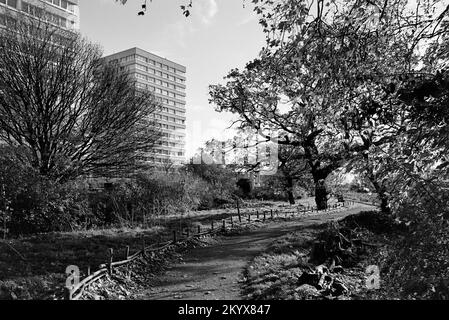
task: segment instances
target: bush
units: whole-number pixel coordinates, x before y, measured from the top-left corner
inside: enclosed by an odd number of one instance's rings
[[[254,188],[252,192],[252,198],[259,199],[277,201],[288,201],[287,187],[285,181],[285,177],[278,175],[274,175],[272,176],[262,176],[261,185]],[[309,196],[308,195],[307,191],[301,186],[296,183],[293,189],[293,195],[295,199]]]
[[[407,230],[405,224],[399,223],[390,215],[387,215],[379,211],[365,211],[356,215],[352,215],[345,218],[341,221],[341,224],[350,229],[354,229],[361,228],[368,230],[376,234],[384,234],[382,233],[390,234],[394,232],[403,232]]]
[[[0,229],[5,221],[11,235],[20,235],[56,231],[68,231],[116,225],[128,226],[143,222],[162,214],[181,214],[191,210],[211,209],[227,205],[234,202],[235,181],[229,176],[230,172],[223,168],[202,167],[200,171],[181,170],[171,173],[155,172],[141,173],[130,179],[116,180],[109,188],[103,189],[91,190],[90,184],[100,183],[101,180],[95,179],[89,183],[82,179],[62,183],[48,179],[31,168],[23,166],[17,161],[16,154],[5,152],[0,158],[0,208],[7,208],[4,214],[0,211]]]
[[[157,172],[141,173],[131,179],[117,181],[111,191],[102,191],[94,195],[90,201],[95,216],[106,224],[117,224],[140,223],[153,217],[165,214],[181,214],[193,210],[205,210],[219,207],[233,202],[231,191],[217,188],[209,182],[191,172],[181,171],[170,173]]]
[[[447,280],[449,276],[448,268],[449,254],[449,224],[447,212],[449,205],[449,197],[448,190],[444,188],[432,188],[428,185],[424,187],[420,182],[408,189],[407,194],[396,202],[395,209],[395,215],[409,226],[406,234],[392,243],[378,264],[383,266],[384,281],[391,295],[395,294],[404,299],[449,299],[449,284]]]
[[[5,217],[10,234],[15,235],[54,231],[70,231],[88,227],[90,221],[93,217],[88,207],[88,203],[85,186],[79,181],[62,184],[47,179],[41,176],[32,170],[25,170],[21,172],[13,171],[8,173],[9,178],[15,181],[5,185],[5,191],[1,199],[1,206],[7,208]],[[7,178],[3,174],[3,182]]]
[[[337,222],[328,224],[326,229],[319,234],[315,242],[313,243],[310,255],[310,262],[317,264],[331,263],[333,262],[344,267],[349,267],[353,266],[359,261],[361,256],[365,253],[364,248],[356,244],[356,235],[350,228],[344,227]]]

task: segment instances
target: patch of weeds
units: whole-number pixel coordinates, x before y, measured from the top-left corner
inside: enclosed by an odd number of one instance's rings
[[[374,231],[382,233],[389,232],[395,228],[384,228],[395,224],[389,220],[375,216],[376,212],[371,212],[349,217],[340,221],[318,226],[309,226],[274,241],[265,253],[255,258],[246,270],[246,283],[244,291],[248,299],[280,299],[284,300],[293,299],[354,299],[362,297],[364,292],[366,279],[365,268],[368,264],[369,256],[380,249],[379,244],[385,237],[377,235]],[[379,222],[379,226],[374,225]]]
[[[112,275],[108,275],[96,282],[92,284],[86,289],[81,298],[83,300],[128,300],[139,299],[141,292],[149,287],[158,280],[157,276],[161,274],[171,265],[182,260],[182,255],[184,251],[192,248],[206,246],[215,241],[212,237],[205,237],[202,239],[197,239],[193,238],[188,241],[169,247],[162,251],[150,253],[144,257],[140,257],[131,263],[125,266],[121,266],[115,269]]]

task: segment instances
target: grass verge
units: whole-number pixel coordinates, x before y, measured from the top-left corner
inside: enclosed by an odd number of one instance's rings
[[[365,273],[366,267],[377,262],[377,254],[404,230],[390,218],[385,217],[376,211],[371,211],[349,216],[338,222],[309,226],[276,240],[263,254],[256,257],[248,266],[245,272],[246,282],[244,289],[246,299],[279,300],[324,299],[364,299],[375,298],[368,289],[366,285],[367,274]]]

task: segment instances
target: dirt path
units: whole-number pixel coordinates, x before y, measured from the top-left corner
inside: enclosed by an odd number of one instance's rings
[[[374,209],[371,205],[357,204],[350,209],[338,212],[320,214],[292,220],[273,222],[261,228],[237,235],[220,237],[218,243],[205,247],[195,248],[185,254],[183,262],[174,266],[152,284],[151,288],[142,293],[139,299],[158,300],[186,299],[190,300],[242,299],[240,284],[242,277],[242,272],[249,261],[263,251],[272,242],[279,237],[304,227],[339,219],[351,214],[357,213],[363,210]]]

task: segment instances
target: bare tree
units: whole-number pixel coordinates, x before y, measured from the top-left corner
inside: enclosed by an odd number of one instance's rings
[[[42,21],[25,19],[5,19],[10,23],[0,34],[0,139],[9,145],[27,151],[27,157],[19,157],[20,161],[27,162],[45,176],[62,181],[86,174],[101,175],[114,175],[130,172],[145,164],[146,153],[150,151],[160,136],[154,125],[152,115],[159,107],[153,95],[138,89],[134,80],[117,66],[108,64],[101,59],[101,50],[95,45],[82,38],[79,34],[64,32]]]
[[[175,171],[175,163],[170,159],[165,159],[167,160],[163,162],[162,166],[165,173],[168,174]]]

